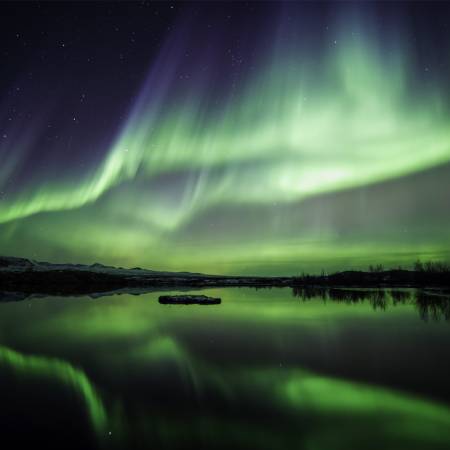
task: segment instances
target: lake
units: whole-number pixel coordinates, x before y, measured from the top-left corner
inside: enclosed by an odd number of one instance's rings
[[[356,449],[450,449],[450,343],[449,300],[437,294],[431,306],[423,300],[427,294],[412,289],[375,291],[357,290],[338,293],[279,289],[227,288],[192,291],[223,299],[220,305],[163,305],[158,302],[159,292],[136,296],[126,294],[97,298],[35,298],[14,302],[0,302],[0,428],[3,442],[12,446],[44,444],[48,447],[90,449],[114,448],[173,449]]]

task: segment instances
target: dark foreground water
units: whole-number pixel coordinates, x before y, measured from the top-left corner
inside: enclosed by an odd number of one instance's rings
[[[290,290],[214,289],[200,293],[222,298],[222,304],[211,306],[179,306],[158,304],[158,293],[139,296],[124,295],[100,298],[39,298],[18,302],[0,303],[0,445],[1,449],[18,448],[24,443],[33,448],[44,443],[47,447],[88,449],[92,448],[195,449],[394,449],[450,449],[450,323],[444,319],[449,310],[437,296],[436,306],[427,307],[416,291],[355,292],[343,295]]]

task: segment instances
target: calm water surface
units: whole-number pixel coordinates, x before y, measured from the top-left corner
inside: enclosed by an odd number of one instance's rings
[[[17,302],[0,303],[0,429],[4,448],[17,448],[23,444],[62,448],[225,449],[239,448],[262,449],[450,449],[450,324],[445,318],[445,307],[426,310],[414,301],[414,292],[361,293],[348,297],[323,298],[315,294],[293,293],[291,289],[211,289],[200,293],[222,298],[222,305],[204,306],[159,305],[157,293],[138,296],[122,295],[98,298],[38,298]]]

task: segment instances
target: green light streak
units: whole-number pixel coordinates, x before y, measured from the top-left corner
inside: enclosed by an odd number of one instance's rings
[[[0,347],[0,365],[11,367],[18,376],[33,377],[44,377],[61,383],[68,388],[73,390],[84,402],[88,416],[93,428],[99,437],[105,435],[108,418],[106,411],[100,396],[84,372],[74,367],[68,363],[59,359],[28,355],[24,355],[1,345]]]
[[[161,228],[174,229],[203,210],[220,203],[270,203],[274,201],[288,202],[313,195],[382,181],[450,161],[450,133],[444,107],[436,89],[420,96],[412,96],[407,74],[410,66],[400,46],[393,45],[394,55],[386,61],[373,37],[363,35],[357,39],[342,31],[338,47],[323,55],[320,73],[315,73],[304,60],[310,55],[295,56],[286,50],[283,57],[274,57],[238,93],[223,101],[213,114],[201,100],[209,94],[194,85],[176,105],[168,98],[167,105],[152,101],[152,95],[145,92],[103,163],[84,179],[70,184],[53,185],[51,181],[2,204],[0,211],[0,221],[5,222],[44,211],[56,211],[77,208],[96,200],[113,187],[126,181],[180,171],[201,171],[175,212],[166,209],[161,211],[150,202],[147,208]],[[209,176],[212,168],[223,168],[221,175]],[[154,69],[164,72],[164,66]]]
[[[236,86],[218,94],[211,80],[199,71],[180,89],[178,78],[173,75],[181,49],[189,40],[181,44],[174,38],[169,39],[168,51],[157,59],[128,118],[99,163],[89,165],[84,174],[42,177],[0,201],[0,243],[3,253],[62,262],[97,262],[172,270],[187,270],[214,273],[296,274],[301,270],[314,271],[359,267],[378,262],[385,264],[409,264],[416,259],[448,259],[450,241],[448,217],[442,218],[443,206],[433,208],[434,224],[416,216],[396,219],[396,211],[418,208],[413,203],[421,188],[413,188],[395,204],[385,208],[384,215],[394,217],[388,226],[382,219],[377,229],[364,222],[365,211],[358,210],[352,239],[344,239],[340,215],[329,217],[324,197],[335,195],[344,215],[352,216],[360,204],[366,204],[363,190],[393,180],[404,183],[404,176],[443,166],[450,161],[450,130],[446,94],[439,83],[420,83],[409,44],[400,30],[388,40],[376,35],[360,17],[353,16],[335,24],[334,39],[316,51],[303,47],[293,25],[283,23],[282,32],[274,32],[273,48],[257,49],[258,63],[241,77]],[[17,140],[17,152],[13,152],[0,173],[0,188],[11,172],[20,170],[36,129]],[[303,220],[312,210],[302,210],[307,202],[316,202],[317,222],[306,230]],[[360,189],[361,196],[351,204],[338,199],[338,192]],[[446,188],[446,173],[441,172],[441,190]]]
[[[394,411],[402,416],[418,416],[439,422],[443,424],[450,424],[450,412],[447,407],[404,395],[378,387],[330,378],[304,372],[293,373],[286,376],[286,381],[280,385],[280,400],[289,404],[296,409],[307,410],[311,412],[318,411],[322,413],[331,413],[341,411],[358,414],[375,414],[381,411],[387,412]],[[274,379],[278,376],[274,374]]]

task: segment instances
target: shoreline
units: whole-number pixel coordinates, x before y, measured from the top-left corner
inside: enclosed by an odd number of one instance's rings
[[[294,277],[243,276],[213,275],[184,272],[167,272],[155,271],[138,268],[127,269],[101,265],[55,264],[44,262],[37,262],[22,258],[8,257],[0,257],[0,291],[14,293],[45,295],[104,295],[108,293],[143,293],[155,290],[218,288],[234,287],[279,288],[285,287],[310,289],[315,288],[376,288],[380,289],[393,288],[429,288],[450,289],[450,277],[448,272],[434,272],[394,269],[374,272],[356,271],[345,271],[327,275],[305,275]]]

